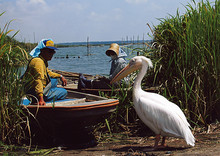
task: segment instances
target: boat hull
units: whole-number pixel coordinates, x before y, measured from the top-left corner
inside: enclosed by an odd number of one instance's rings
[[[33,117],[31,120],[31,129],[34,131],[35,141],[37,137],[37,144],[42,143],[44,144],[46,138],[46,142],[55,146],[61,145],[66,147],[79,148],[86,147],[85,144],[87,145],[91,143],[91,142],[95,143],[95,139],[92,133],[93,129],[92,128],[93,125],[101,121],[103,121],[106,116],[115,111],[116,107],[119,103],[119,101],[115,99],[109,99],[94,95],[90,94],[82,93],[68,90],[68,99],[74,98],[78,100],[64,102],[60,102],[50,103],[45,106],[32,105],[24,106],[24,109],[31,113]]]

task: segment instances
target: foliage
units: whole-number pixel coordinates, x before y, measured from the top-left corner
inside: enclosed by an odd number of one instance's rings
[[[15,39],[14,38],[9,36],[5,36],[5,40],[4,38],[5,42],[10,42],[11,45],[18,46],[25,50],[26,51],[31,51],[33,49],[35,49],[33,48],[37,46],[37,43],[30,43],[20,42]]]
[[[2,143],[19,143],[24,138],[25,134],[22,125],[26,123],[26,118],[24,113],[20,105],[21,99],[24,94],[22,90],[23,90],[22,85],[20,78],[20,66],[27,61],[28,56],[25,50],[19,46],[15,45],[11,42],[13,38],[18,32],[15,32],[11,37],[7,36],[14,30],[9,30],[9,25],[13,20],[8,23],[6,23],[3,29],[0,29],[0,70],[1,74],[0,81],[0,89],[1,87],[0,94],[0,135]],[[5,13],[1,13],[0,16],[1,16]]]
[[[151,58],[158,61],[155,64],[155,73],[154,82],[157,84],[161,84],[167,97],[171,97],[171,100],[177,104],[182,108],[189,119],[196,124],[202,124],[206,125],[207,123],[212,122],[218,117],[220,117],[218,104],[220,103],[220,81],[219,83],[220,72],[220,1],[216,0],[213,5],[209,1],[197,3],[193,0],[194,6],[189,4],[185,7],[187,12],[182,16],[177,12],[176,16],[170,16],[170,18],[164,19],[160,19],[160,24],[154,27],[154,35],[153,33],[154,40],[152,47],[153,54]]]
[[[136,118],[136,114],[134,111],[132,101],[132,93],[131,88],[128,87],[123,84],[121,84],[119,89],[112,88],[112,92],[108,93],[100,92],[100,96],[117,99],[119,100],[119,104],[116,108],[116,112],[115,110],[105,121],[105,123],[98,123],[101,124],[97,126],[97,129],[100,130],[100,127],[105,127],[105,130],[108,130],[111,134],[111,131],[115,132],[119,132],[124,126],[122,125],[131,122],[129,121],[134,121]],[[105,126],[102,125],[104,124]]]
[[[219,112],[220,108],[219,104],[220,102],[220,83],[218,80],[220,76],[220,57],[219,22],[220,10],[219,1],[215,1],[213,5],[208,2],[204,3],[203,1],[199,3],[194,3],[194,7],[189,4],[185,7],[187,12],[182,16],[177,12],[176,16],[170,16],[170,18],[164,19],[160,19],[160,24],[154,27],[154,30],[149,26],[153,34],[153,39],[152,43],[145,43],[147,47],[133,49],[133,53],[150,57],[154,65],[154,69],[148,71],[142,82],[142,88],[146,87],[157,86],[159,94],[162,94],[170,100],[179,105],[191,123],[198,126],[206,125],[211,122],[215,122],[216,118],[220,121],[220,116]],[[111,135],[112,132],[130,131],[129,124],[137,124],[141,126],[141,129],[144,129],[144,125],[138,118],[133,107],[132,98],[132,90],[122,86],[119,91],[115,90],[109,95],[102,93],[101,95],[106,97],[119,99],[119,105],[116,110],[104,123],[100,123],[97,128],[100,132],[100,129],[109,131]]]

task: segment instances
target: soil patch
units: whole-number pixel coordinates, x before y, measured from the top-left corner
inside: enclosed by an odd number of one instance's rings
[[[148,152],[144,152],[143,149],[152,147],[154,144],[154,136],[147,136],[143,137],[137,136],[130,136],[130,134],[117,134],[102,136],[102,140],[98,137],[98,145],[93,147],[81,149],[67,149],[55,150],[49,155],[69,155],[76,156],[74,155],[89,156],[110,156],[114,155],[131,156],[140,156],[144,155],[151,156],[172,155],[183,156],[188,155],[193,156],[191,155],[208,156],[220,156],[220,124],[209,126],[208,130],[201,132],[200,133],[201,129],[197,129],[194,133],[195,139],[196,137],[196,142],[195,147],[191,147],[187,145],[183,139],[174,138],[170,138],[166,141],[167,147],[156,151]]]

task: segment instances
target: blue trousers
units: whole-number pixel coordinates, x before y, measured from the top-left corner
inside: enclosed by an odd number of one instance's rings
[[[67,93],[66,89],[62,88],[59,88],[57,87],[58,81],[56,78],[51,78],[51,87],[46,97],[44,94],[44,98],[43,96],[45,102],[55,101],[57,100],[61,100],[65,99],[66,95],[67,97]],[[30,90],[25,94],[29,94],[33,95],[31,96],[30,97],[33,103],[36,103],[37,102],[35,97],[37,97],[35,91],[31,89],[32,90]]]
[[[62,88],[59,88],[57,87],[58,81],[56,78],[51,78],[51,88],[48,93],[46,97],[45,95],[44,98],[45,102],[50,101],[56,100],[60,100],[65,99],[66,95],[67,97],[67,93],[66,89]]]

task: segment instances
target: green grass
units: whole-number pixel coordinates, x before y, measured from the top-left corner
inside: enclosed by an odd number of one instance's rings
[[[153,86],[159,86],[159,94],[163,95],[173,102],[180,106],[190,122],[192,126],[203,126],[216,121],[220,116],[219,109],[220,111],[220,84],[219,80],[220,74],[220,26],[220,2],[216,1],[211,5],[208,1],[204,2],[202,1],[199,3],[189,4],[185,7],[186,11],[185,14],[181,15],[177,11],[176,15],[165,19],[160,19],[160,24],[151,29],[152,32],[153,42],[144,48],[137,48],[132,50],[134,54],[138,53],[147,57],[151,58],[154,64],[153,70],[149,70],[142,83],[142,86],[146,87]],[[130,123],[136,123],[140,121],[137,116],[133,107],[131,90],[127,90],[122,86],[121,90],[109,95],[101,95],[111,98],[117,98],[120,102],[116,110],[108,119],[108,124],[104,122],[99,124],[102,129],[111,132],[118,132],[129,129],[126,126]]]
[[[15,143],[20,144],[25,137],[25,133],[23,125],[27,125],[27,119],[25,114],[20,105],[22,96],[24,95],[22,83],[20,77],[20,66],[27,61],[28,56],[24,49],[18,46],[13,44],[10,39],[12,39],[19,32],[15,32],[10,38],[9,35],[14,31],[9,29],[9,25],[13,20],[5,24],[5,27],[0,29],[0,62],[1,60],[0,69],[1,74],[0,81],[0,119],[0,132],[1,142],[10,144]],[[5,13],[1,13],[0,16],[1,16]]]
[[[216,120],[220,115],[218,110],[220,101],[220,84],[219,80],[220,74],[220,1],[216,0],[213,5],[209,1],[196,3],[185,6],[186,12],[185,14],[181,15],[177,12],[176,16],[171,16],[166,19],[160,19],[160,24],[154,27],[153,37],[154,41],[152,49],[153,53],[152,59],[157,60],[155,72],[154,82],[157,84],[162,84],[162,88],[165,88],[166,96],[179,105],[188,117],[193,123],[205,125]]]

